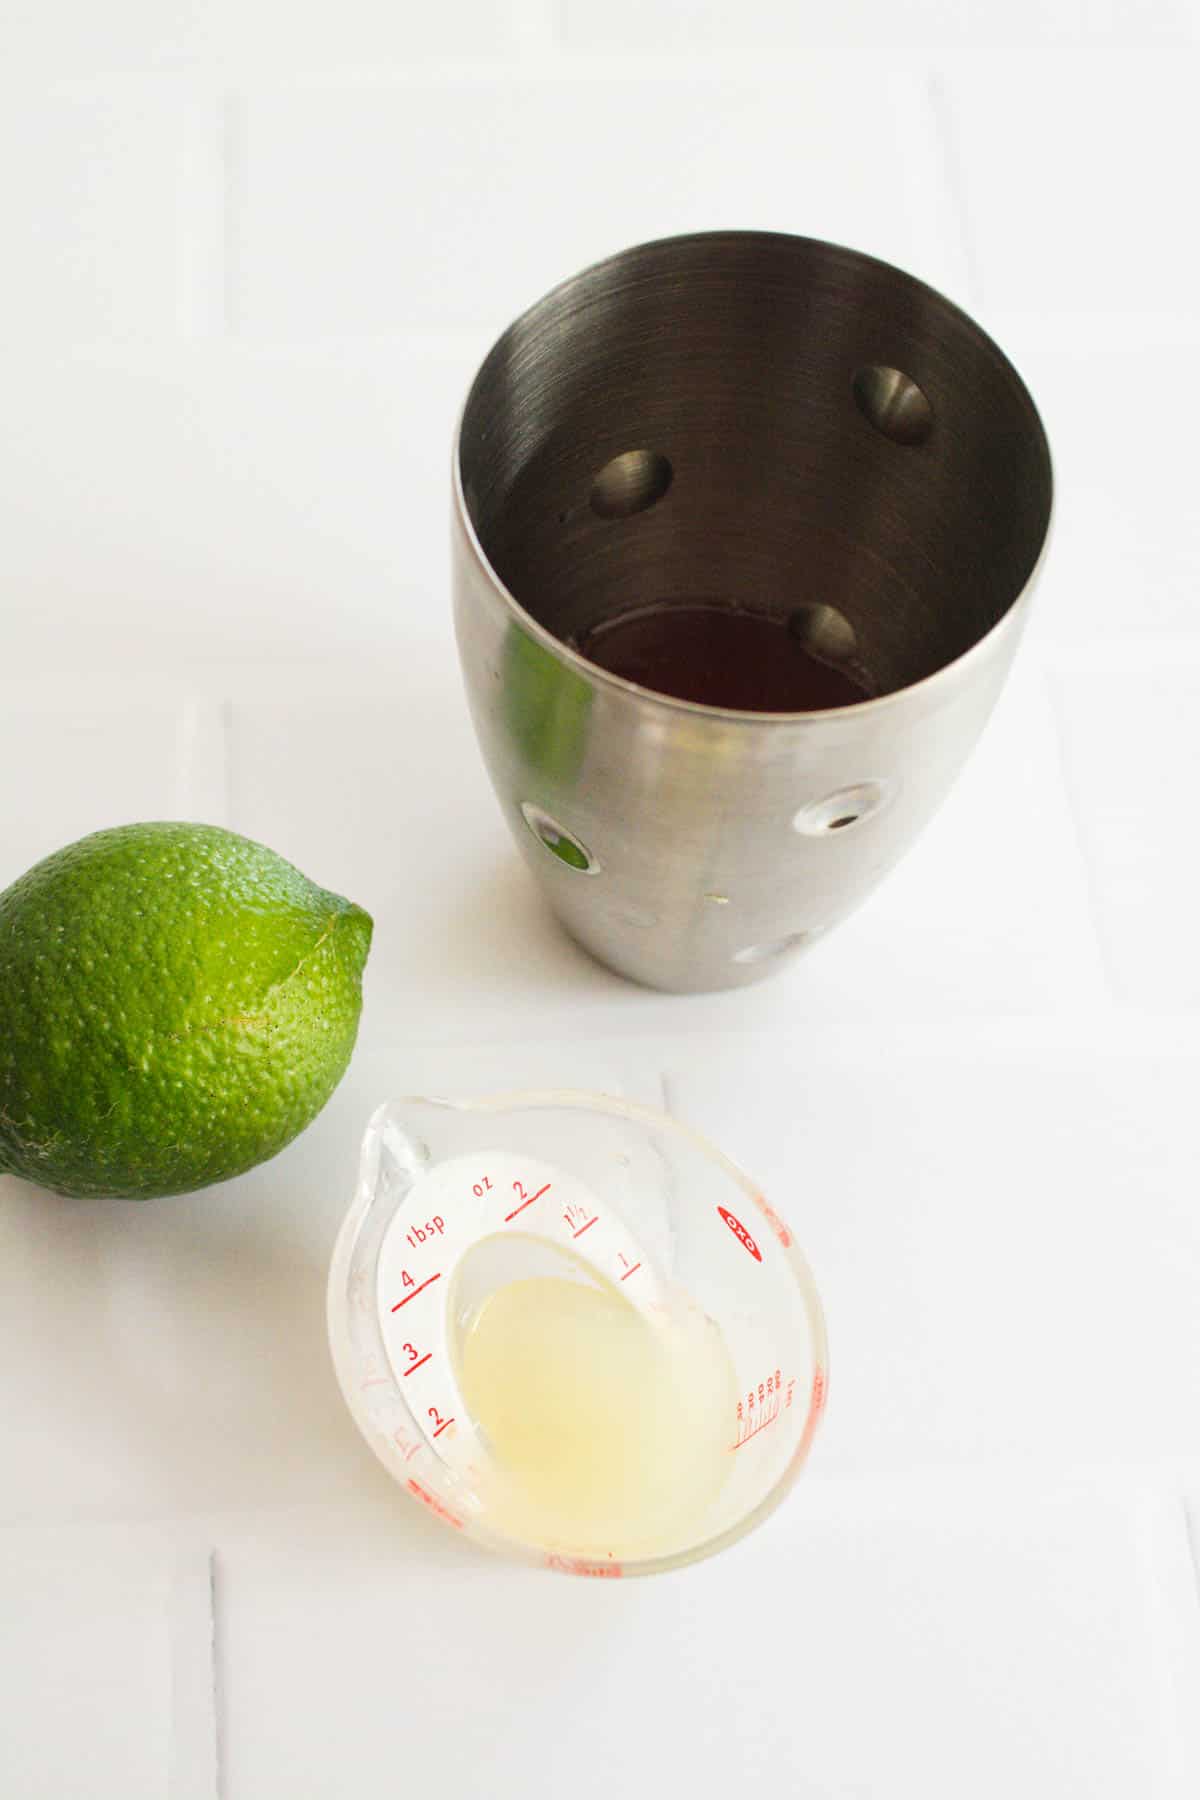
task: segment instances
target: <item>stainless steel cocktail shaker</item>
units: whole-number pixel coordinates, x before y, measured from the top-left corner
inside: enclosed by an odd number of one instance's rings
[[[467,693],[486,764],[519,846],[567,930],[602,961],[633,979],[680,992],[753,982],[845,917],[908,847],[940,802],[986,719],[1010,665],[1050,518],[1052,479],[1046,436],[1026,388],[995,344],[956,307],[910,275],[846,248],[776,234],[724,232],[660,241],[612,257],[553,290],[506,330],[481,367],[465,405],[454,456],[455,617]],[[590,649],[627,619],[673,620],[683,647],[697,607],[750,614],[820,666],[854,681],[852,701],[819,710],[763,711],[663,694],[602,666]]]

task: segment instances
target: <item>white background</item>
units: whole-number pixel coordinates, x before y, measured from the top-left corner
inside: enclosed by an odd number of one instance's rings
[[[150,1523],[215,1550],[215,1710],[224,1800],[432,1794],[788,1793],[809,1800],[1191,1796],[1200,1784],[1200,1623],[1194,1550],[1200,1517],[1200,970],[1195,823],[1200,735],[1200,232],[1200,14],[1194,0],[1011,0],[1010,4],[676,0],[342,1],[8,0],[1,76],[0,887],[73,836],[131,818],[197,816],[258,836],[376,916],[359,1056],[322,1120],[276,1162],[225,1189],[149,1206],[65,1202],[0,1179],[0,1521],[14,1529]],[[1057,522],[1027,641],[994,721],[944,811],[898,872],[831,941],[760,989],[686,1001],[634,990],[589,962],[556,933],[515,859],[473,745],[451,646],[446,555],[449,440],[469,375],[510,315],[585,261],[651,235],[724,225],[825,235],[897,261],[967,306],[1016,359],[1043,410],[1057,462]],[[543,1578],[481,1558],[402,1499],[359,1441],[336,1393],[323,1341],[322,1282],[366,1114],[385,1096],[424,1087],[466,1091],[566,1079],[667,1101],[755,1171],[808,1250],[829,1308],[832,1405],[803,1488],[761,1532],[705,1567],[638,1585]],[[0,1786],[14,1796],[118,1796],[83,1724],[77,1786],[30,1774],[33,1731],[70,1731],[83,1661],[69,1608],[25,1578],[0,1608],[0,1645],[25,1673],[0,1709]],[[145,1638],[119,1800],[199,1791],[160,1746]],[[26,1637],[43,1645],[46,1680],[30,1677]]]

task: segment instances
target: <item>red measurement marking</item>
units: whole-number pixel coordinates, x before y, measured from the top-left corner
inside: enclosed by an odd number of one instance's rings
[[[385,1384],[389,1382],[390,1377],[386,1375],[381,1375],[366,1379],[361,1384],[361,1388],[366,1389],[375,1385]]]
[[[800,1467],[805,1462],[824,1408],[827,1395],[827,1374],[819,1365],[814,1374],[809,1411],[802,1436],[789,1465],[789,1471]],[[792,1384],[789,1380],[789,1401]]]
[[[426,1353],[421,1359],[402,1371],[402,1378],[406,1378],[430,1360],[432,1353]]]
[[[410,1478],[407,1484],[409,1490],[438,1516],[457,1529],[462,1529],[464,1522],[419,1482],[414,1478]]]
[[[619,1277],[622,1282],[627,1279],[642,1266],[640,1260],[627,1270]]]
[[[431,1435],[436,1439],[447,1427],[455,1422],[454,1418],[452,1417],[441,1422]]]
[[[778,1412],[774,1412],[736,1441],[731,1448],[735,1450],[741,1447],[757,1434],[774,1423],[778,1417]]]
[[[547,1183],[535,1193],[527,1198],[515,1209],[506,1216],[504,1222],[510,1222],[520,1213],[550,1190],[551,1184]]]
[[[757,1194],[756,1199],[777,1237],[784,1248],[790,1247],[793,1241],[792,1236],[787,1226],[762,1194]]]
[[[440,1271],[425,1280],[410,1293],[392,1307],[393,1314],[407,1304],[431,1284],[440,1278]]]
[[[621,1578],[623,1574],[623,1567],[618,1562],[598,1563],[590,1563],[582,1559],[563,1556],[552,1553],[546,1556],[545,1566],[549,1569],[580,1576],[605,1579]]]
[[[573,1232],[573,1237],[577,1238],[583,1235],[590,1227],[596,1223],[598,1219],[598,1214],[590,1219],[577,1230]]]
[[[738,1218],[721,1205],[716,1209],[728,1227],[738,1240],[757,1262],[762,1263],[761,1252],[752,1236]]]

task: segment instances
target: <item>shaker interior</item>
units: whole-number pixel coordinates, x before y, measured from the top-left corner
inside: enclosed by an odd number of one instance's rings
[[[518,320],[497,343],[474,382],[464,414],[459,452],[466,505],[486,557],[519,604],[561,640],[583,647],[598,628],[645,608],[726,605],[787,622],[819,658],[851,667],[872,694],[907,686],[955,659],[987,633],[1017,599],[1035,564],[1049,523],[1052,472],[1044,432],[1025,387],[995,345],[956,308],[922,283],[878,261],[812,240],[758,233],[721,233],[661,241],[619,255],[562,285]]]

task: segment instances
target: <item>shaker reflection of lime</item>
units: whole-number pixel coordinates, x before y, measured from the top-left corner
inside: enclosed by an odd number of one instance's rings
[[[329,1324],[335,1367],[350,1410],[382,1462],[411,1493],[451,1526],[510,1556],[594,1576],[644,1573],[684,1564],[734,1541],[772,1512],[801,1472],[825,1400],[827,1361],[820,1301],[790,1232],[746,1177],[705,1141],[665,1114],[605,1096],[548,1092],[465,1102],[414,1100],[380,1108],[366,1132],[357,1194],[340,1233],[329,1278]]]
[[[592,695],[588,682],[514,623],[504,637],[502,687],[506,728],[528,771],[552,782],[568,782],[576,776],[583,760]],[[564,849],[556,852],[570,862],[568,840],[562,840]]]
[[[543,828],[539,834],[542,843],[567,865],[582,872],[588,871],[591,865],[586,854],[578,843],[560,831]]]

